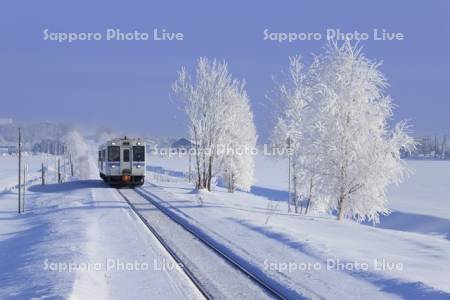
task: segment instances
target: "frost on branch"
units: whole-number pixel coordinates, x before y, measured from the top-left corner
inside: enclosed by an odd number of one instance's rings
[[[379,69],[380,64],[366,58],[362,53],[361,49],[346,42],[341,45],[334,43],[329,44],[324,54],[317,56],[307,70],[303,71],[305,67],[298,67],[300,58],[290,58],[290,75],[286,84],[280,86],[280,99],[285,107],[279,117],[274,136],[281,140],[287,136],[293,137],[296,142],[293,157],[297,181],[294,186],[317,207],[337,211],[338,219],[350,217],[360,221],[367,220],[378,222],[380,214],[388,214],[386,191],[387,185],[400,183],[406,170],[400,158],[400,150],[410,151],[414,146],[413,140],[406,132],[407,127],[406,122],[401,122],[393,129],[389,128],[388,121],[392,116],[393,105],[390,97],[385,95],[387,81]]]
[[[229,103],[225,112],[224,132],[220,140],[220,144],[223,149],[218,152],[219,160],[219,174],[227,184],[229,193],[238,188],[245,191],[249,191],[251,186],[254,182],[254,163],[252,151],[256,146],[256,131],[253,120],[253,115],[250,107],[249,100],[242,84],[238,89],[232,89],[228,98]]]
[[[205,58],[199,58],[197,65],[194,80],[190,77],[185,68],[181,69],[178,74],[178,78],[174,83],[172,88],[176,96],[182,101],[182,105],[188,119],[191,138],[194,142],[195,148],[196,188],[201,189],[206,188],[210,191],[213,178],[216,174],[222,177],[228,182],[230,192],[237,186],[248,190],[253,180],[253,161],[251,156],[243,155],[239,157],[235,154],[223,155],[223,148],[232,148],[239,145],[254,146],[256,138],[253,122],[253,117],[248,102],[248,98],[241,82],[237,79],[233,79],[225,62],[221,63]]]

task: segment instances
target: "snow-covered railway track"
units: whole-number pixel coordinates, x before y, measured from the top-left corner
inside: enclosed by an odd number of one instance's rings
[[[222,251],[200,234],[176,218],[154,199],[144,190],[140,188],[133,189],[119,189],[118,191],[134,212],[173,258],[206,299],[238,298],[243,299],[285,299],[288,298],[253,272]]]
[[[139,212],[135,206],[131,201],[127,195],[121,190],[117,190],[122,197],[130,206],[133,211],[137,216],[145,225],[151,232],[170,255],[175,261],[178,265],[182,266],[182,270],[188,277],[194,285],[198,290],[205,298],[209,299],[212,297],[209,294],[208,290],[204,289],[201,284],[192,272],[188,268],[184,267],[183,263],[180,257],[173,251],[162,237],[156,230],[143,215]]]

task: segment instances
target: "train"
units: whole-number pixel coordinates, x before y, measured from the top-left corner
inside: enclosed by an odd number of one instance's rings
[[[100,176],[105,182],[113,186],[127,186],[131,187],[140,186],[144,184],[146,172],[146,146],[144,140],[139,138],[130,138],[126,136],[124,137],[110,140],[103,144],[98,149],[98,165]]]

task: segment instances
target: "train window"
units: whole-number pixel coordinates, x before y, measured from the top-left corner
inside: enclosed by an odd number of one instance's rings
[[[101,155],[101,151],[98,151],[98,161],[101,161],[102,160]]]
[[[145,147],[143,146],[133,146],[133,161],[145,161]]]
[[[108,161],[112,162],[116,162],[120,161],[120,146],[108,146]]]
[[[129,162],[130,160],[130,153],[129,149],[125,149],[124,151],[123,149],[123,161],[125,162]]]

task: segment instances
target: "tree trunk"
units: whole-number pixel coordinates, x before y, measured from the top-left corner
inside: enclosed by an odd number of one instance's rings
[[[344,219],[344,201],[345,197],[342,193],[339,198],[338,205],[338,211],[339,209],[338,216],[338,220],[340,221]]]
[[[293,166],[293,183],[294,195],[293,199],[294,201],[294,205],[295,213],[298,213],[298,202],[297,185],[297,181],[296,164],[294,159]]]
[[[207,185],[208,191],[211,191],[212,172],[212,168],[213,160],[212,154],[209,158],[208,172],[208,176]]]
[[[230,176],[230,192],[233,193],[234,193],[235,189],[234,173],[231,173]]]
[[[206,188],[207,186],[207,181],[206,164],[206,157],[204,153],[203,156],[203,179],[202,177],[203,182],[202,185],[203,183],[203,188]]]
[[[195,152],[196,159],[197,177],[197,183],[196,185],[197,189],[201,189],[201,175],[200,166],[199,147],[199,143],[197,133],[194,127],[194,137],[196,153]]]

